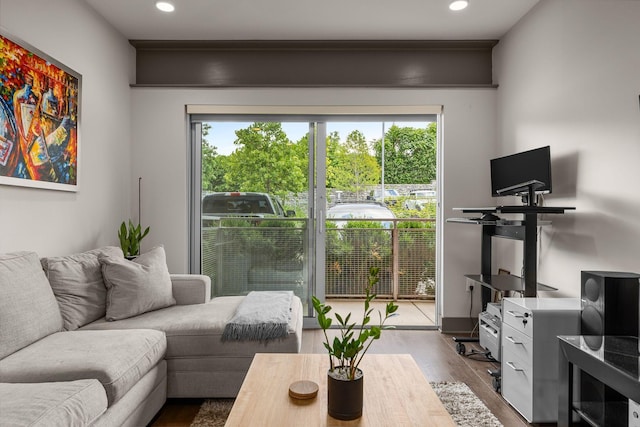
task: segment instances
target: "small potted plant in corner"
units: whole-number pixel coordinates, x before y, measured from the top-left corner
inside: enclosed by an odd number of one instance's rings
[[[351,312],[344,317],[335,312],[335,317],[339,325],[340,332],[331,343],[326,331],[331,327],[332,318],[328,316],[332,308],[312,295],[312,303],[317,316],[319,325],[323,331],[325,339],[324,345],[329,355],[329,367],[327,380],[328,406],[328,414],[334,418],[342,420],[351,420],[361,417],[363,404],[363,373],[359,366],[362,359],[374,340],[380,339],[382,329],[390,329],[394,327],[385,325],[386,320],[397,311],[398,307],[393,301],[386,303],[384,319],[378,309],[379,321],[377,325],[370,325],[372,314],[374,310],[371,306],[372,301],[376,298],[374,287],[379,281],[378,275],[379,267],[370,267],[368,281],[365,286],[364,313],[361,325],[357,326],[355,322],[350,324]]]
[[[120,245],[125,257],[128,259],[134,259],[139,255],[140,249],[140,241],[150,232],[150,227],[147,227],[143,232],[140,224],[134,225],[130,219],[128,225],[123,221],[119,229],[118,234]]]

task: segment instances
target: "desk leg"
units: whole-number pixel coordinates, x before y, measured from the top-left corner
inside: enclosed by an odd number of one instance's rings
[[[568,427],[572,425],[573,401],[573,364],[569,362],[562,347],[562,342],[560,342],[559,350],[558,381],[559,379],[558,400],[558,427]]]
[[[486,311],[488,303],[492,301],[492,289],[486,286],[481,286],[481,297],[482,311]]]

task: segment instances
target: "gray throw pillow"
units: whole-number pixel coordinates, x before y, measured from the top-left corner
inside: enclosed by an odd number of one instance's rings
[[[100,255],[99,258],[107,291],[106,319],[110,321],[128,318],[150,311],[170,306],[176,303],[172,293],[172,285],[169,272],[166,263],[166,256],[163,246],[158,246],[130,261],[123,258]]]
[[[61,331],[63,327],[63,321],[56,300],[42,269],[38,255],[34,252],[19,252],[15,253],[0,254],[0,359],[5,357],[31,344],[36,341],[53,333]]]
[[[65,329],[70,331],[76,329],[105,316],[106,312],[106,304],[107,290],[103,280],[101,265],[98,259],[98,255],[105,255],[117,258],[125,258],[120,247],[108,246],[81,253],[58,257],[50,257],[41,259],[42,266],[60,307]]]

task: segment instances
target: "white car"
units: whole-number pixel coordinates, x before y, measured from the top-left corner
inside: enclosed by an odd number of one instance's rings
[[[383,228],[393,228],[393,221],[388,220],[395,218],[395,216],[393,212],[385,206],[379,203],[371,202],[365,203],[341,203],[332,207],[327,210],[327,219],[343,219],[347,220],[355,218],[377,219],[386,220],[388,221],[380,221]],[[343,228],[347,221],[335,221],[337,228]]]
[[[400,195],[397,190],[393,189],[385,189],[384,193],[384,197],[382,197],[383,193],[380,189],[376,189],[369,192],[367,196],[367,200],[370,200],[378,202],[383,202],[386,204],[397,204],[397,199]]]
[[[405,200],[403,207],[406,209],[414,209],[419,211],[423,210],[424,206],[428,203],[433,203],[436,199],[436,190],[416,190],[410,192],[407,200]]]

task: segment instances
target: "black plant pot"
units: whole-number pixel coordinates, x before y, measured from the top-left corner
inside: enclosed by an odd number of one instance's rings
[[[362,371],[358,368],[355,380],[349,380],[333,377],[331,371],[328,372],[327,380],[328,402],[328,414],[332,417],[341,420],[352,420],[362,417],[363,399],[363,376]]]

